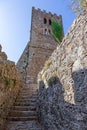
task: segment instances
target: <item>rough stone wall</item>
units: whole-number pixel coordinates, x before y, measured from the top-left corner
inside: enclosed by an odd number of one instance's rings
[[[31,26],[30,43],[28,44],[29,46],[29,56],[28,65],[26,71],[26,81],[27,85],[34,83],[35,85],[37,82],[37,76],[39,72],[40,72],[43,67],[44,63],[50,56],[56,47],[57,47],[58,43],[53,39],[52,34],[52,29],[51,24],[53,20],[55,20],[62,24],[62,18],[61,16],[57,16],[56,14],[47,13],[44,11],[39,10],[41,9],[35,9],[33,6],[32,11],[32,15]],[[26,56],[25,57],[25,53],[24,53],[20,60],[22,61],[24,61]],[[20,68],[19,69],[24,67],[22,66],[20,61],[18,63]],[[46,23],[43,22],[45,22],[44,19],[46,19]],[[49,22],[50,19],[50,24]]]
[[[2,47],[0,43],[0,60],[7,60],[7,56],[4,51],[3,53],[2,51]]]
[[[43,81],[45,85],[45,89],[42,84],[42,89],[40,90],[38,100],[39,111],[39,115],[42,120],[43,123],[48,130],[54,130],[52,129],[59,130],[57,129],[64,130],[86,130],[87,128],[87,61],[87,12],[85,12],[76,18],[68,33],[64,38],[61,44],[53,53],[49,59],[45,64],[43,70],[39,73],[38,77],[38,81]],[[58,77],[59,81],[54,85],[54,84],[50,86],[48,84],[49,78],[51,82],[52,80],[53,82],[52,77],[56,77],[54,76]]]
[[[9,111],[15,100],[19,91],[21,88],[22,83],[21,80],[20,76],[17,70],[14,62],[6,60],[4,60],[3,55],[1,59],[0,57],[0,130],[1,130],[5,122],[5,120]],[[1,52],[0,52],[0,53],[4,54]]]
[[[22,77],[25,83],[26,72],[27,74],[26,70],[28,65],[29,59],[29,41],[28,44],[27,44],[25,49],[24,50],[24,51],[21,56],[19,60],[18,61],[16,67],[17,65],[18,70]]]

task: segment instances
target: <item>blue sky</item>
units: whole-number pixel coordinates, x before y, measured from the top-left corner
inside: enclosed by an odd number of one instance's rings
[[[8,59],[13,61],[17,62],[21,55],[26,45],[29,40],[30,35],[31,19],[31,14],[32,6],[34,6],[35,8],[39,8],[42,10],[46,10],[47,12],[51,11],[49,12],[55,13],[59,15],[61,14],[63,18],[63,25],[65,34],[66,34],[72,23],[75,18],[75,14],[71,11],[70,6],[69,0],[0,0],[0,44],[1,44],[3,48],[3,52],[4,50],[8,56]]]

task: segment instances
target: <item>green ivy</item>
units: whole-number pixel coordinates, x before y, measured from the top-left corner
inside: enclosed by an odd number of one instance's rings
[[[5,83],[5,84],[7,88],[10,84],[10,79],[9,78],[4,76],[3,79]]]
[[[59,40],[61,43],[63,36],[62,25],[55,21],[53,21],[52,24],[52,33],[55,40],[59,43]]]

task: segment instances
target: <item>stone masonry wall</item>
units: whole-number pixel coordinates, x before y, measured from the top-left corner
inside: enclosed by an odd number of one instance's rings
[[[21,74],[22,78],[24,81],[25,82],[26,82],[25,79],[27,72],[26,72],[28,64],[30,63],[28,63],[29,61],[29,41],[24,50],[24,51],[21,56],[17,63],[17,65],[16,65],[20,74]]]
[[[5,122],[5,120],[9,111],[15,100],[17,96],[19,91],[20,91],[22,83],[21,80],[20,76],[17,70],[14,62],[6,60],[3,56],[3,54],[0,50],[1,57],[0,58],[0,130],[1,130]],[[7,57],[5,53],[4,52],[5,56],[6,57]]]
[[[76,18],[68,33],[64,38],[60,46],[55,50],[51,56],[48,61],[46,61],[45,65],[42,71],[39,73],[38,78],[38,82],[43,82],[42,86],[40,83],[40,87],[38,101],[39,117],[42,122],[46,128],[46,129],[51,130],[86,130],[87,128],[87,61],[87,12],[85,12]],[[59,78],[58,79],[56,83],[55,82],[55,77]],[[49,86],[49,82],[53,82],[50,84]]]
[[[59,16],[49,13],[44,12],[46,11],[42,11],[39,9],[32,8],[32,15],[31,32],[30,38],[29,51],[29,64],[27,70],[27,84],[37,83],[37,76],[38,74],[41,70],[42,69],[45,62],[50,56],[54,50],[54,48],[55,50],[58,44],[54,39],[52,35],[52,27],[49,23],[49,20],[51,20],[51,24],[53,20],[55,20],[62,24],[62,18],[63,17]],[[44,18],[46,19],[46,23],[44,23]],[[49,32],[48,34],[48,30],[50,30],[50,34]],[[47,31],[47,32],[45,32],[45,28]]]

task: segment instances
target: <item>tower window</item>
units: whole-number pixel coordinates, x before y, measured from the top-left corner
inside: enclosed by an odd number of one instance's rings
[[[45,29],[45,34],[47,34],[47,29]]]
[[[49,20],[49,25],[53,24],[52,23],[50,19]]]
[[[48,23],[47,22],[47,19],[45,17],[44,19],[44,24]]]

